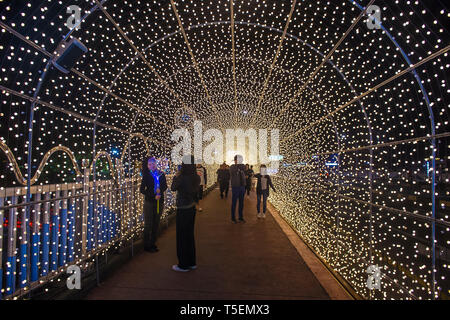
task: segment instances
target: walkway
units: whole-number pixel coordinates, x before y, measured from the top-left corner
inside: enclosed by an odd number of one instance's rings
[[[171,225],[158,240],[159,253],[140,252],[129,262],[121,267],[118,271],[89,293],[87,299],[180,299],[184,300],[235,299],[329,299],[328,295],[269,212],[265,220],[256,218],[256,197],[253,192],[250,198],[246,197],[244,212],[245,224],[231,224],[230,217],[231,191],[228,198],[221,200],[217,188],[207,196],[203,205],[204,211],[197,214],[196,221],[197,270],[186,273],[178,273],[171,270],[171,266],[177,262],[175,240],[175,224]]]

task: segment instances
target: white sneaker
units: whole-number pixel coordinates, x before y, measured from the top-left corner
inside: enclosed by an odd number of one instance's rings
[[[261,214],[259,212],[257,215],[257,218],[262,218]]]
[[[174,271],[181,272],[188,272],[191,270],[189,269],[182,269],[177,265],[173,265],[172,268]]]
[[[264,213],[260,216],[264,219],[266,218],[266,214]]]

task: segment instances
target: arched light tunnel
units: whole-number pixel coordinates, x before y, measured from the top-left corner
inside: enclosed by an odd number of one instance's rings
[[[450,176],[448,83],[449,11],[443,1],[312,0],[266,1],[245,0],[159,1],[76,0],[66,1],[0,1],[0,160],[0,211],[1,294],[4,299],[20,298],[64,274],[69,265],[94,262],[98,254],[123,245],[142,233],[141,209],[143,199],[138,189],[140,164],[146,155],[156,156],[169,178],[177,167],[169,160],[176,142],[170,138],[175,129],[186,128],[193,132],[194,121],[201,121],[204,131],[215,128],[224,133],[228,129],[255,130],[260,141],[279,131],[278,169],[271,174],[277,192],[270,195],[269,202],[335,276],[363,299],[449,299],[449,278]],[[60,57],[60,44],[77,38],[88,50],[66,74],[57,69],[54,62]],[[378,291],[367,286],[368,268],[379,267],[382,286]],[[206,164],[210,177],[214,177],[218,164]],[[175,206],[169,191],[167,207]],[[269,130],[267,137],[261,136],[261,129]],[[231,161],[224,146],[225,161]],[[202,139],[203,148],[210,142]]]

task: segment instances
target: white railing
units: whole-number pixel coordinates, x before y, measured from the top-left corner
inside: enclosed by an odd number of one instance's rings
[[[0,268],[0,298],[7,299],[19,297],[44,284],[65,272],[69,266],[75,264],[80,265],[99,253],[133,238],[137,234],[141,234],[143,227],[143,219],[142,212],[143,196],[139,191],[141,178],[138,174],[130,178],[119,178],[115,180],[107,180],[89,181],[89,171],[87,170],[82,182],[76,183],[30,186],[31,201],[26,203],[26,187],[0,189],[0,221],[5,222],[0,224],[0,254],[4,268]],[[166,209],[173,207],[174,201],[171,191],[169,189],[166,193]],[[172,175],[167,175],[167,182],[170,188]]]

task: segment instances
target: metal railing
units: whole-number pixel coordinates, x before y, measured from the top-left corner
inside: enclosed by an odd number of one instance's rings
[[[0,189],[0,222],[0,254],[2,262],[0,269],[0,299],[12,299],[21,297],[64,273],[71,264],[80,265],[96,255],[114,246],[120,246],[123,242],[131,239],[143,230],[143,217],[142,212],[143,196],[139,191],[141,178],[139,174],[126,178],[118,177],[118,180],[109,180],[89,181],[89,170],[86,170],[82,182],[74,183],[30,186],[31,201],[26,202],[27,189],[25,187]],[[166,194],[166,208],[173,207],[173,196],[169,189]],[[172,175],[167,175],[167,182],[170,187]]]

